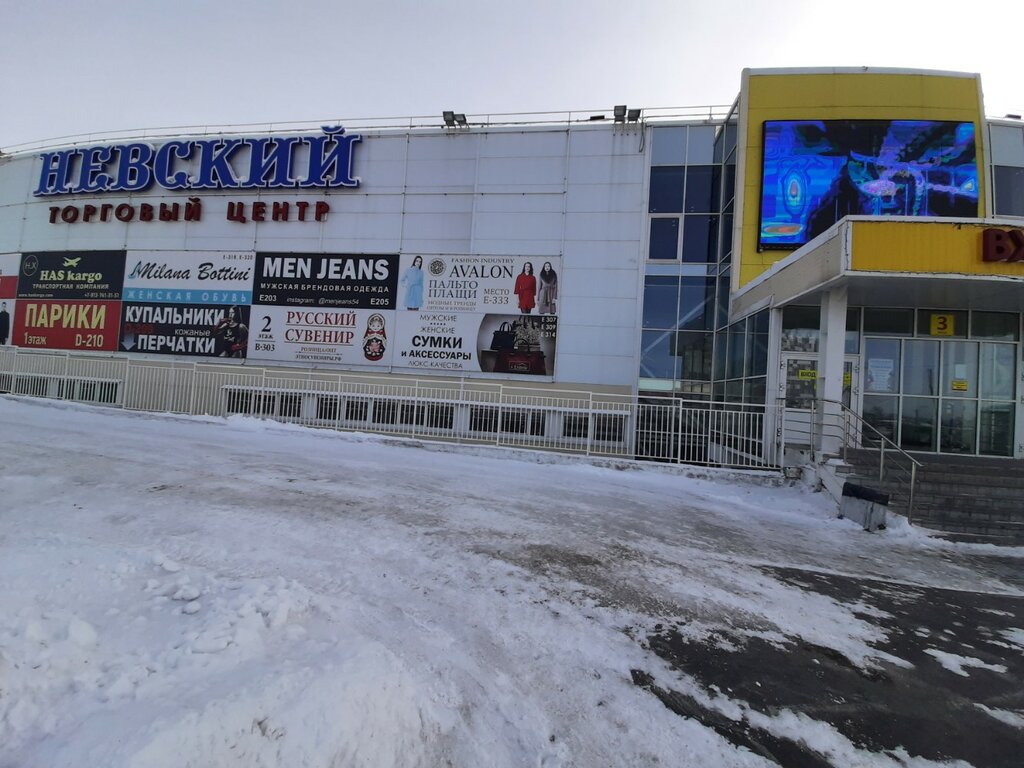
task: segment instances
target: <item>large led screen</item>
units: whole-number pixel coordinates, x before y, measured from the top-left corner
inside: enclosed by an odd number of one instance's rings
[[[847,215],[977,217],[979,189],[974,130],[972,122],[885,120],[766,121],[764,125],[764,153],[759,248],[796,248],[809,241]]]

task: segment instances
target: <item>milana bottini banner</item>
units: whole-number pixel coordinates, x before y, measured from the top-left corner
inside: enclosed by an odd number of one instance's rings
[[[119,349],[128,352],[238,358],[247,357],[250,311],[255,259],[254,252],[165,252],[140,251],[128,253],[123,296],[124,300]]]

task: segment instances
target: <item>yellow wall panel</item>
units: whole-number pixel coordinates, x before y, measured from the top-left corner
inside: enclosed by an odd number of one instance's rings
[[[852,270],[871,271],[971,274],[976,275],[995,275],[1024,277],[1024,262],[982,262],[982,231],[992,224],[967,224],[924,222],[859,222],[853,222],[851,266]]]
[[[768,120],[837,119],[903,119],[942,120],[974,123],[979,175],[979,217],[984,215],[986,190],[980,82],[976,76],[963,76],[864,72],[860,73],[749,74],[746,85],[746,135],[742,138],[745,150],[743,190],[736,190],[743,198],[742,230],[739,254],[738,284],[744,285],[791,252],[787,250],[758,251],[762,178],[763,123]]]

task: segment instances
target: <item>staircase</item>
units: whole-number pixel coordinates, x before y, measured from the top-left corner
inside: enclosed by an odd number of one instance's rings
[[[914,456],[923,466],[918,469],[912,520],[914,524],[950,533],[957,539],[1008,544],[1024,545],[1024,460],[982,457],[916,454]],[[906,515],[909,492],[909,473],[893,468],[881,482],[878,478],[879,455],[877,450],[848,449],[846,459],[854,472],[846,479],[890,494],[890,510]]]

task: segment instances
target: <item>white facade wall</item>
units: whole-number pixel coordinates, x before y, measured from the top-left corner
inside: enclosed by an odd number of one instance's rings
[[[636,388],[644,259],[647,162],[641,134],[605,124],[362,133],[363,139],[354,149],[353,175],[361,180],[359,188],[286,190],[165,190],[155,185],[146,191],[35,197],[42,163],[39,152],[0,158],[0,253],[94,250],[161,251],[253,251],[298,253],[470,255],[561,257],[558,339],[553,382]],[[190,198],[202,199],[202,221],[102,222],[50,223],[50,206],[184,203]],[[331,209],[324,222],[304,221],[233,222],[226,217],[229,202],[267,204],[296,201],[326,201]]]

